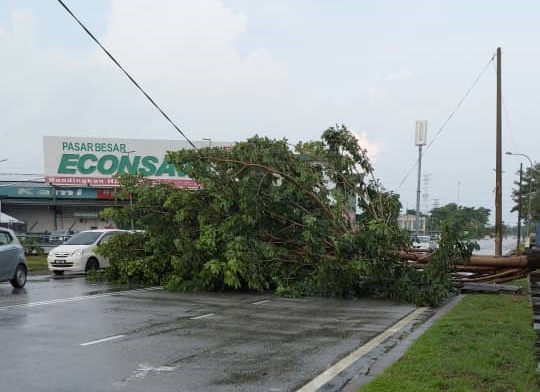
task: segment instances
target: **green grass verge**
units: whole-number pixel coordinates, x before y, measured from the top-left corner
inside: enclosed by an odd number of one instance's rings
[[[39,256],[26,256],[29,274],[35,275],[42,274],[48,274],[50,273],[47,267],[47,255],[41,255]]]
[[[466,296],[448,313],[435,322],[409,349],[402,358],[370,383],[357,390],[363,392],[380,392],[405,391],[426,392],[431,391],[458,392],[522,392],[540,391],[537,384],[535,352],[535,335],[532,325],[532,312],[527,295],[495,295],[480,294]]]

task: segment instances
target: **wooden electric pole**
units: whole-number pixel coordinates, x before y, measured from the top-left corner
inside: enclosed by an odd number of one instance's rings
[[[519,180],[519,184],[518,205],[518,210],[517,231],[517,246],[516,248],[519,253],[520,248],[521,226],[521,219],[522,197],[522,180],[523,168],[522,170],[523,165],[524,164],[520,163]]]
[[[497,82],[496,105],[496,178],[495,201],[495,251],[496,256],[502,256],[502,239],[503,235],[502,230],[502,151],[501,143],[502,125],[501,118],[502,114],[501,107],[502,98],[501,89],[501,49],[497,47]]]

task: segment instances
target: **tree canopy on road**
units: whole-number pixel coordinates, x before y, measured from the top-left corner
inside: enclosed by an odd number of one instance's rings
[[[153,184],[141,177],[122,176],[120,196],[131,194],[136,211],[136,225],[145,232],[120,237],[106,244],[102,251],[111,258],[110,278],[126,282],[158,283],[175,290],[274,290],[277,294],[295,296],[308,295],[329,296],[370,295],[431,303],[448,289],[447,266],[429,276],[407,268],[395,251],[408,246],[408,234],[398,228],[397,219],[401,205],[395,193],[386,191],[375,177],[371,163],[353,135],[343,126],[326,129],[319,141],[300,142],[292,149],[286,140],[273,140],[257,136],[226,149],[219,147],[169,152],[167,160],[200,184],[200,190],[179,189],[161,184]],[[131,210],[127,207],[123,209],[108,209],[104,215],[122,225],[129,221]]]

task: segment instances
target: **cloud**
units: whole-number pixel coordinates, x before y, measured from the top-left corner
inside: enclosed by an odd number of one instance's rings
[[[113,2],[109,24],[104,41],[139,78],[152,86],[152,90],[158,91],[167,101],[176,100],[189,109],[199,111],[201,107],[207,105],[218,112],[213,115],[224,115],[231,112],[238,116],[242,105],[248,105],[252,111],[279,98],[288,87],[287,67],[277,62],[265,47],[259,47],[242,57],[235,46],[237,38],[247,30],[247,16],[234,13],[221,2],[208,0],[161,0],[157,8],[152,0],[118,0]],[[225,99],[227,108],[219,110],[220,106]],[[133,10],[145,10],[142,12],[133,12]]]
[[[12,13],[11,24],[11,28],[15,37],[16,37],[20,40],[23,40],[29,42],[34,38],[34,34],[37,26],[37,22],[30,8],[23,8],[16,10]]]
[[[384,99],[388,97],[387,91],[384,85],[384,84],[379,82],[379,83],[372,84],[368,89],[368,96],[373,99],[379,100],[380,99]]]
[[[385,81],[390,82],[398,82],[410,80],[413,78],[413,72],[409,70],[405,70],[399,72],[387,74],[384,78]]]
[[[367,133],[363,131],[359,133],[353,131],[352,133],[356,137],[359,146],[366,150],[370,161],[375,162],[378,154],[384,150],[384,146],[383,146],[382,142],[374,140],[368,140]]]
[[[395,85],[412,80],[414,75],[412,71],[408,70],[404,70],[396,72],[390,73],[384,76],[381,80],[371,84],[368,89],[368,94],[372,99],[376,99],[378,100],[388,98],[389,94],[389,90]]]
[[[291,104],[285,99],[291,92],[287,66],[274,58],[271,52],[261,46],[241,55],[235,45],[239,36],[246,33],[248,21],[246,16],[232,11],[219,1],[203,0],[161,0],[158,6],[153,0],[114,0],[111,5],[105,32],[99,39],[127,70],[191,139],[237,140],[252,136],[253,131],[275,123],[279,113],[289,110]],[[11,12],[10,22],[0,34],[0,50],[3,54],[0,69],[3,75],[3,97],[0,107],[2,122],[0,155],[10,158],[1,169],[34,172],[42,170],[42,135],[53,135],[161,139],[177,139],[182,138],[136,89],[97,46],[86,52],[64,50],[57,40],[54,47],[35,43],[41,25],[31,9],[19,9]],[[74,40],[91,40],[74,24],[68,24],[73,30],[65,32],[66,46]]]

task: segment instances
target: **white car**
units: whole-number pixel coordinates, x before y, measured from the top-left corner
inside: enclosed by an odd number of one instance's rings
[[[413,237],[412,248],[415,249],[429,250],[432,251],[436,249],[437,247],[437,243],[430,238],[432,237],[425,235],[421,235]]]
[[[90,270],[95,270],[109,266],[109,261],[104,257],[96,253],[97,246],[109,240],[115,233],[127,233],[127,230],[109,229],[103,229],[101,230],[92,230],[79,232],[70,238],[61,245],[54,248],[50,251],[47,258],[48,264],[48,269],[56,275],[62,275],[65,271],[78,272],[87,272]]]

